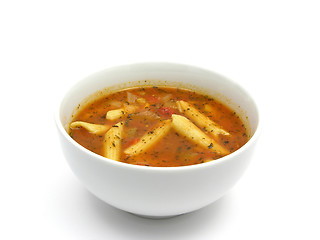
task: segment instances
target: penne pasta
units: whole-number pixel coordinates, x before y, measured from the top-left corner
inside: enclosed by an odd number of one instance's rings
[[[108,111],[106,115],[106,119],[109,120],[116,120],[123,117],[127,115],[135,112],[136,108],[137,107],[130,105],[128,105],[122,108]]]
[[[97,124],[94,124],[81,121],[75,121],[70,124],[70,127],[71,129],[78,128],[82,127],[89,131],[90,133],[97,134],[101,134],[105,133],[109,128],[110,130],[110,126]]]
[[[209,118],[203,114],[190,104],[184,101],[177,101],[178,108],[180,112],[184,114],[189,118],[197,125],[202,128],[214,137],[218,137],[219,134],[226,135],[230,135],[230,133],[226,131],[220,126]]]
[[[125,149],[124,153],[128,155],[136,155],[146,151],[156,144],[157,143],[170,131],[171,125],[171,120],[165,120],[157,127],[152,130],[147,132],[140,140],[139,142]]]
[[[225,148],[216,142],[208,136],[203,132],[187,118],[183,116],[174,114],[172,116],[172,125],[175,130],[180,134],[202,147],[211,151],[217,152],[218,154],[225,155],[229,153],[229,151]]]
[[[110,159],[112,159],[118,161],[120,160],[121,152],[121,144],[123,132],[123,122],[120,122],[111,127],[105,135],[105,141],[104,152],[104,156]]]
[[[106,117],[106,119],[111,120],[115,120],[120,118],[125,115],[125,110],[122,108],[119,109],[111,110],[107,112]]]

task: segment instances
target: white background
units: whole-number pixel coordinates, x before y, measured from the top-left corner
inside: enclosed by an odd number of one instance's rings
[[[138,0],[126,1],[70,1],[0,0],[0,34],[1,126],[0,134],[1,148],[0,183],[0,239],[113,239],[247,239],[320,239],[320,186],[320,140],[320,95],[318,83],[320,79],[320,8],[316,0],[222,1],[142,1]],[[164,220],[151,220],[140,218],[113,208],[92,196],[75,177],[62,156],[53,117],[59,94],[77,81],[92,73],[111,66],[144,61],[168,61],[195,65],[218,72],[240,83],[254,95],[261,109],[263,128],[253,160],[245,175],[231,191],[212,205],[190,214]]]

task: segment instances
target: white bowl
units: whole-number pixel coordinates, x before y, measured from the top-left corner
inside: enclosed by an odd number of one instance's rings
[[[196,67],[185,65],[169,63],[140,63],[110,68],[94,74],[84,79],[73,86],[60,101],[56,116],[56,122],[64,155],[74,173],[90,192],[107,203],[119,209],[139,215],[156,218],[173,216],[190,212],[201,208],[217,200],[233,187],[245,171],[249,163],[260,130],[258,109],[252,97],[241,87],[234,82],[213,72]],[[245,145],[238,150],[218,160],[195,165],[178,167],[152,167],[133,165],[111,160],[98,155],[82,147],[67,134],[65,127],[70,119],[74,109],[90,95],[109,86],[113,90],[134,85],[143,85],[146,79],[149,83],[185,86],[211,95],[233,108],[241,117],[249,129],[250,139]]]

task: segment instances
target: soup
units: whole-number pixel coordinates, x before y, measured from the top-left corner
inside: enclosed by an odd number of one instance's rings
[[[72,119],[68,130],[71,137],[82,146],[95,153],[113,160],[131,164],[160,167],[172,167],[198,164],[218,159],[235,151],[244,145],[248,140],[246,127],[235,111],[213,98],[188,89],[157,86],[146,86],[125,89],[99,98],[80,108]]]

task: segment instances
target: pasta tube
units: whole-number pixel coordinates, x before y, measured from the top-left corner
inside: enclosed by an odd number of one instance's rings
[[[78,128],[82,127],[89,131],[90,133],[97,134],[101,134],[105,133],[109,128],[110,130],[110,126],[104,125],[95,124],[79,121],[75,121],[70,124],[70,128]]]
[[[220,126],[209,118],[200,112],[194,107],[190,104],[184,101],[177,101],[178,108],[181,113],[183,113],[189,118],[197,125],[202,128],[209,133],[214,137],[218,137],[219,134],[227,135],[231,135]]]
[[[118,161],[120,160],[121,152],[121,143],[123,132],[123,122],[120,122],[111,127],[105,135],[105,141],[104,152],[105,150],[104,156],[110,159],[112,159]]]
[[[206,149],[210,149],[211,151],[216,152],[219,154],[225,155],[229,153],[229,151],[225,148],[216,142],[199,129],[196,125],[193,124],[190,120],[183,116],[174,114],[172,116],[172,125],[173,127],[177,132],[185,137],[191,141]]]
[[[170,119],[162,122],[161,125],[152,130],[148,132],[141,138],[139,142],[125,149],[124,153],[128,155],[137,155],[141,153],[146,151],[153,146],[158,142],[170,131],[171,125],[171,121]]]
[[[112,121],[123,117],[128,114],[134,113],[136,111],[136,107],[131,105],[129,105],[122,108],[108,111],[106,115],[106,119],[111,120],[113,120]]]

